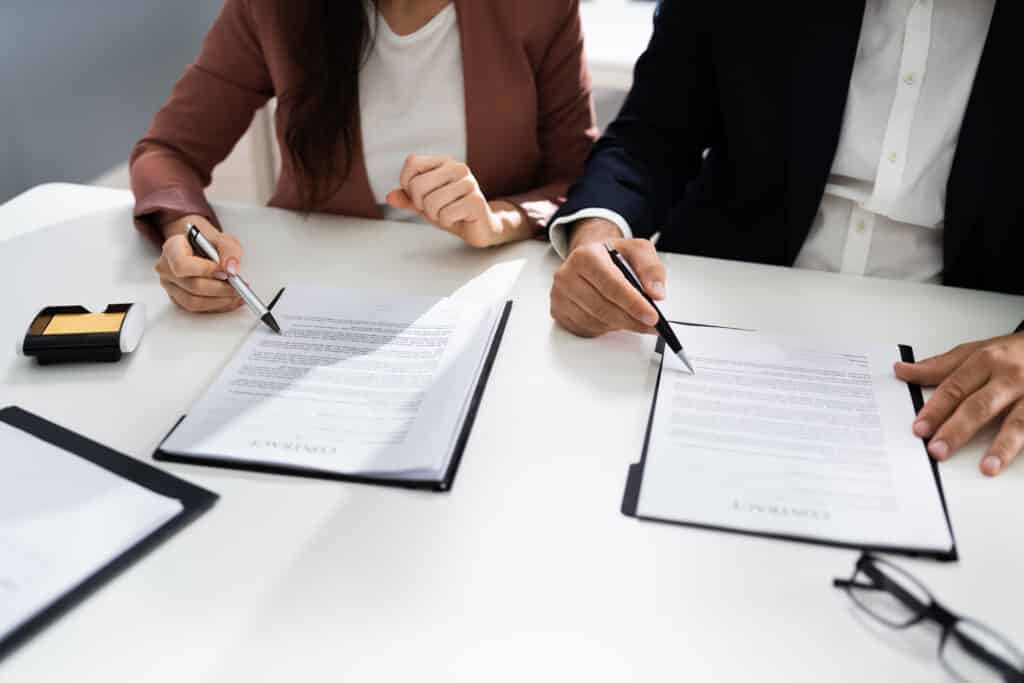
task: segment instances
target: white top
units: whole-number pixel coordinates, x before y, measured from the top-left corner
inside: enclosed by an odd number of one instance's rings
[[[794,265],[799,267],[914,280],[936,280],[942,269],[942,228],[946,186],[962,122],[996,0],[867,0],[838,148],[825,194],[810,233]],[[556,251],[566,254],[565,224],[590,215],[612,219],[628,237],[632,234],[623,218],[606,210],[586,210],[559,220],[550,232]]]
[[[445,155],[461,161],[466,161],[466,127],[461,42],[454,3],[445,7],[425,25],[413,33],[403,36],[396,34],[378,13],[373,47],[360,74],[360,105],[362,142],[367,172],[376,203],[381,207],[384,217],[393,220],[419,220],[418,215],[408,211],[392,209],[385,200],[387,194],[398,187],[401,170],[409,154]]]
[[[946,187],[963,118],[994,9],[995,0],[870,0],[867,5],[839,143],[830,177],[816,219],[796,262],[796,266],[858,274],[936,282],[942,271],[942,235]]]

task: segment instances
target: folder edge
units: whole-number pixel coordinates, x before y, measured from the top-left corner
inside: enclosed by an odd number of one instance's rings
[[[55,600],[12,631],[0,640],[0,663],[15,650],[97,591],[210,509],[219,498],[218,494],[190,483],[16,406],[8,406],[0,410],[0,421],[86,460],[99,467],[161,495],[177,499],[184,509],[153,532],[98,569],[78,584],[70,587]]]

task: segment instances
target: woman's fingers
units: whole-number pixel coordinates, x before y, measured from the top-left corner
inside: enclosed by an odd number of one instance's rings
[[[474,204],[470,197],[465,197],[457,201],[451,203],[441,209],[438,214],[438,219],[435,224],[443,229],[463,237],[463,232],[462,228],[466,222],[471,220],[479,213],[479,209]]]
[[[218,233],[209,238],[211,242],[216,249],[221,258],[219,266],[220,271],[233,275],[238,275],[243,253],[242,247],[239,241],[235,236],[225,233]]]
[[[449,162],[439,167],[426,171],[413,177],[403,188],[417,210],[426,212],[425,200],[427,195],[455,182],[469,177],[468,169],[462,164],[455,162]]]
[[[428,155],[411,154],[407,157],[399,176],[399,185],[408,191],[409,184],[414,177],[425,172],[438,168],[447,162],[451,161],[451,157]]]
[[[237,296],[235,290],[226,282],[218,278],[185,277],[181,278],[175,276],[171,271],[168,262],[162,258],[157,263],[155,269],[161,279],[172,281],[180,287],[191,293],[201,296]]]
[[[194,295],[202,297],[229,298],[240,298],[235,289],[226,282],[214,279],[204,278],[167,278],[180,288]]]
[[[191,312],[203,312],[210,313],[231,311],[237,309],[243,302],[239,297],[201,296],[191,293],[170,280],[161,279],[161,283],[171,299],[180,307]]]
[[[394,208],[406,210],[415,210],[411,200],[404,189],[395,189],[388,193],[385,198],[388,204]]]
[[[400,176],[400,187],[388,193],[386,200],[391,207],[415,211],[435,226],[458,236],[471,246],[484,247],[499,243],[502,239],[494,236],[501,233],[501,226],[468,166],[449,157],[411,155],[407,159]]]
[[[455,179],[458,174],[458,163],[449,157],[413,154],[408,157],[399,175],[399,186],[405,193],[412,204],[413,209],[421,211],[423,196],[430,191]]]
[[[476,184],[471,177],[463,177],[433,190],[426,195],[423,201],[423,211],[428,220],[436,224],[441,224],[440,214],[443,209],[473,194],[477,189]],[[471,206],[467,202],[467,207]]]
[[[176,278],[195,277],[213,278],[215,273],[219,271],[219,265],[212,261],[196,256],[193,252],[184,234],[177,234],[167,239],[163,244],[162,257],[166,262],[169,273]]]

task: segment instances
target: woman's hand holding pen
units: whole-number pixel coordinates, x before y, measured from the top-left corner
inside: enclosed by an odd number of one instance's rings
[[[172,301],[183,309],[193,312],[226,312],[235,310],[245,303],[226,281],[229,273],[237,274],[242,255],[242,248],[236,237],[221,232],[202,216],[188,215],[161,227],[165,238],[160,259],[154,268],[160,277],[161,284]],[[186,237],[186,227],[188,223],[194,224],[215,247],[221,256],[221,263],[215,263],[194,253]]]
[[[508,202],[487,200],[468,166],[449,157],[413,154],[408,157],[399,178],[400,187],[387,194],[387,201],[392,207],[416,212],[430,223],[461,238],[467,244],[474,247],[488,247],[529,237],[534,229],[530,222],[519,208]]]
[[[610,259],[604,244],[612,246],[627,260],[649,296],[656,301],[665,298],[665,270],[652,244],[645,239],[623,239],[619,230],[613,223],[600,219],[582,220],[575,228],[568,256],[555,275],[551,295],[551,316],[575,335],[587,337],[598,336],[612,331],[623,330],[654,334],[658,318],[657,312],[627,280]]]

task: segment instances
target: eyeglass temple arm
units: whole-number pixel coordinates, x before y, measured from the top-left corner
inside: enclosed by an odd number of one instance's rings
[[[976,640],[967,635],[955,630],[949,632],[969,654],[987,664],[1000,673],[1006,683],[1024,683],[1024,672],[1018,669],[1001,657],[993,653]]]
[[[859,582],[847,579],[837,578],[833,578],[833,587],[840,589],[856,588],[868,590],[885,590],[884,588],[872,583],[867,583]]]

